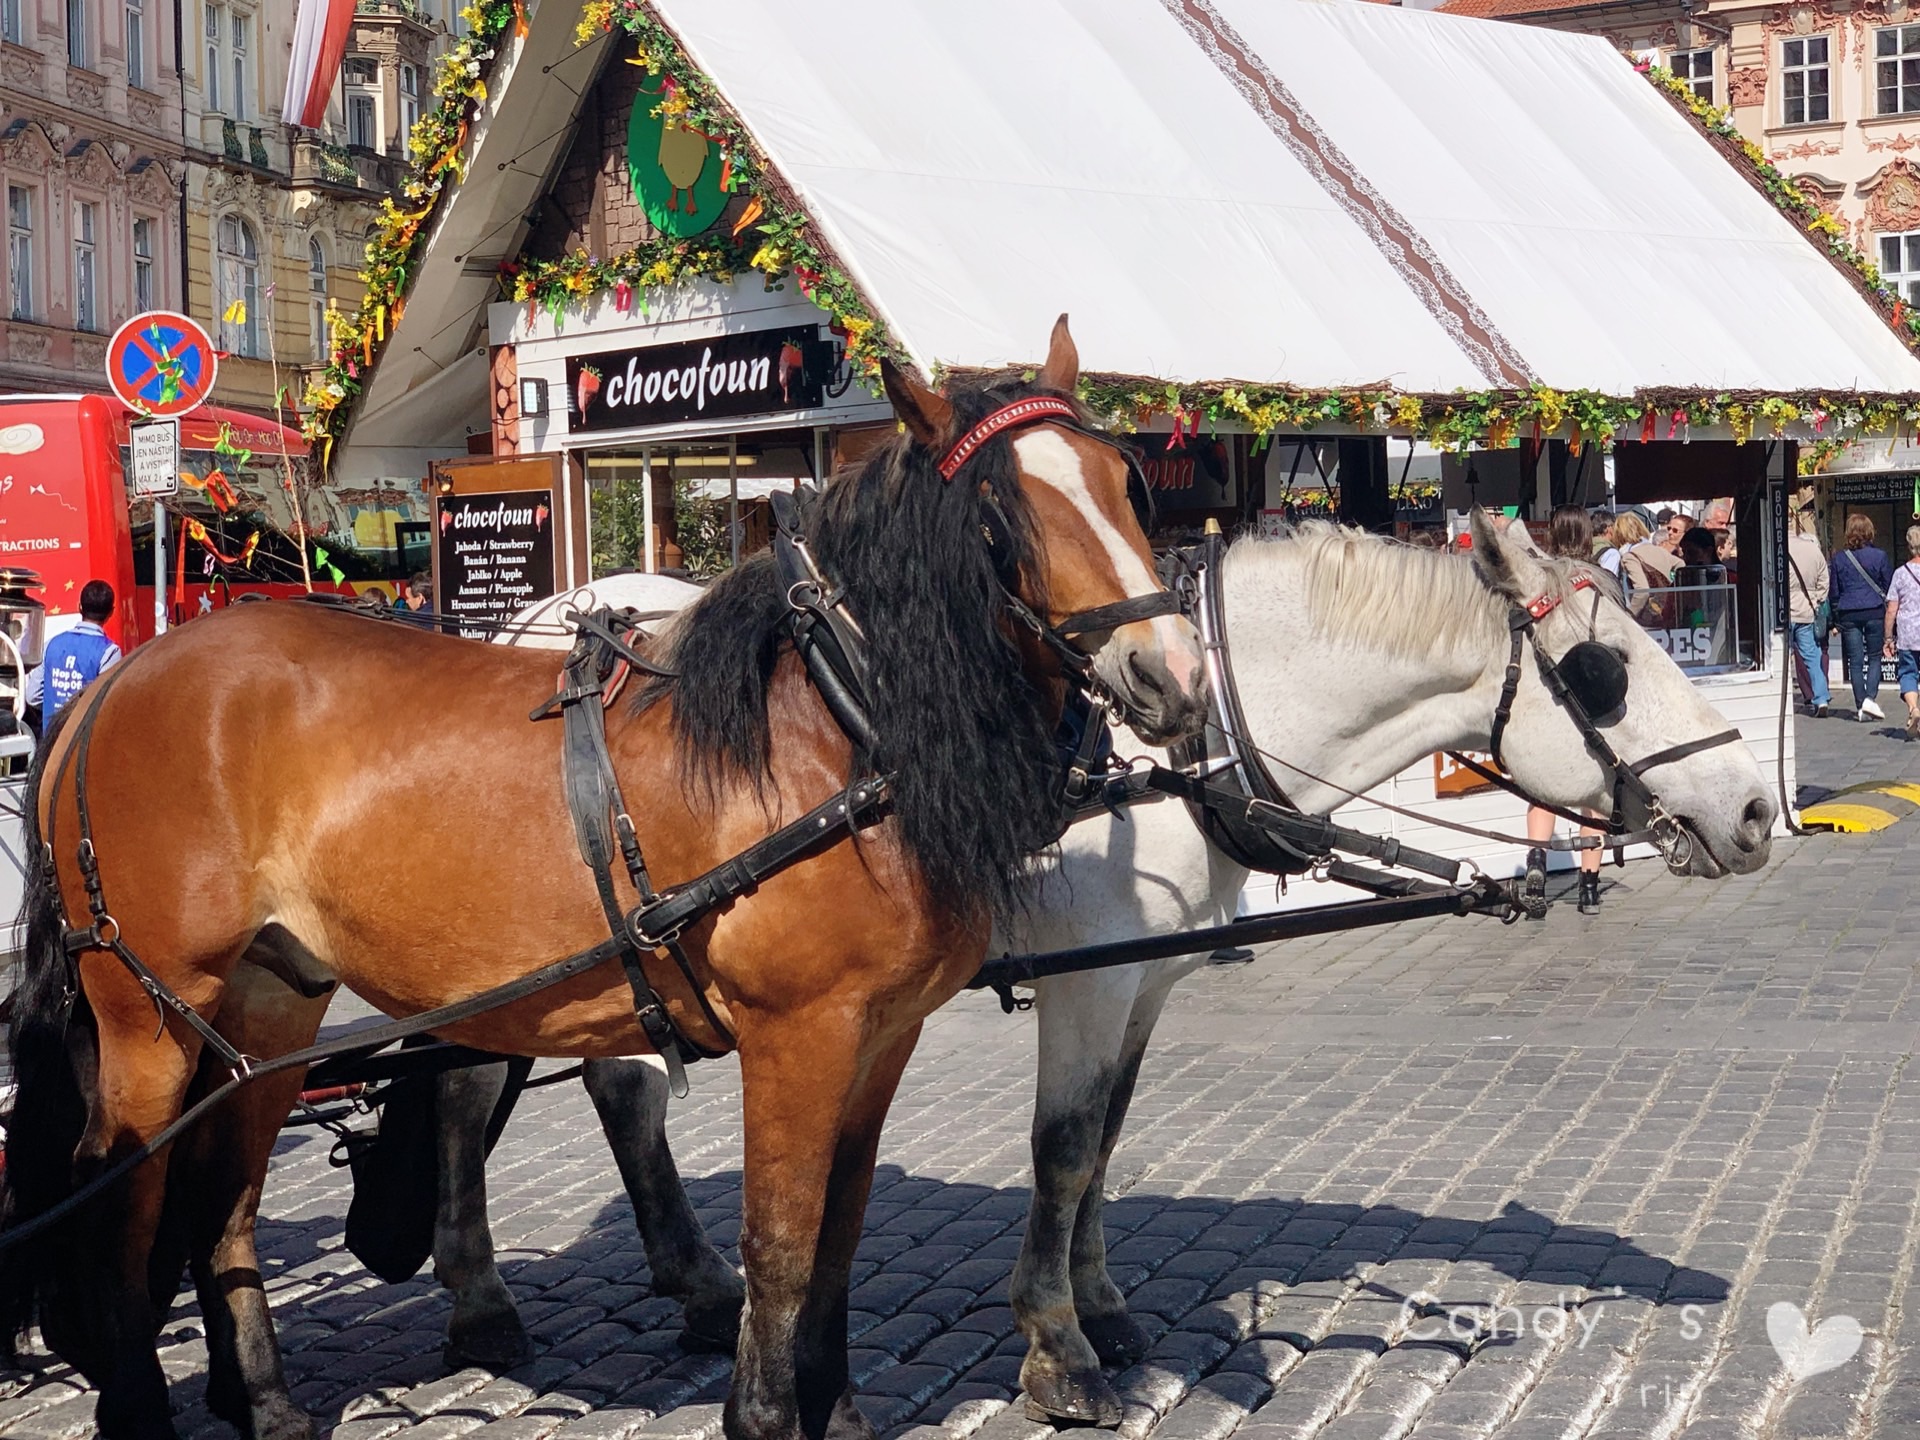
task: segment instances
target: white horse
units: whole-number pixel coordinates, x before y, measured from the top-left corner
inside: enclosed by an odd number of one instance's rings
[[[1227,551],[1221,573],[1228,647],[1251,743],[1275,758],[1274,777],[1306,812],[1324,814],[1437,750],[1487,750],[1511,650],[1510,607],[1546,596],[1565,600],[1537,625],[1544,652],[1557,658],[1579,641],[1594,637],[1624,659],[1631,687],[1621,712],[1600,718],[1609,743],[1628,762],[1728,729],[1679,668],[1618,605],[1569,588],[1580,573],[1605,586],[1598,569],[1545,558],[1517,526],[1500,535],[1475,511],[1472,562],[1317,523],[1279,541],[1240,540]],[[1047,978],[1035,984],[1040,1064],[1032,1135],[1034,1189],[1025,1241],[1010,1283],[1011,1305],[1030,1347],[1021,1374],[1031,1414],[1117,1425],[1122,1406],[1100,1366],[1132,1364],[1149,1346],[1107,1271],[1101,1215],[1106,1168],[1120,1135],[1145,1048],[1172,986],[1205,958],[1192,956]],[[1104,816],[1077,824],[1062,842],[1055,883],[1008,944],[1014,951],[1047,951],[1230,922],[1249,874],[1203,838],[1178,800],[1128,806],[1124,822]],[[1746,746],[1714,747],[1648,771],[1649,784],[1692,837],[1686,868],[1705,877],[1748,872],[1766,862],[1776,807]],[[1526,653],[1500,755],[1511,777],[1533,796],[1554,805],[1610,811],[1614,783],[1548,689],[1534,657]],[[1165,756],[1119,732],[1121,753]],[[1648,819],[1629,804],[1627,822],[1637,828]]]
[[[1510,655],[1510,607],[1544,596],[1562,601],[1537,624],[1543,650],[1557,659],[1579,640],[1598,639],[1625,661],[1631,687],[1619,713],[1598,717],[1612,746],[1629,763],[1727,729],[1681,671],[1619,606],[1571,588],[1580,575],[1608,586],[1600,571],[1543,557],[1518,529],[1501,536],[1475,512],[1473,563],[1356,532],[1313,524],[1282,540],[1239,540],[1221,566],[1228,642],[1251,742],[1276,758],[1276,776],[1303,809],[1324,814],[1437,749],[1487,749]],[[1100,1367],[1137,1361],[1149,1343],[1106,1270],[1102,1215],[1103,1182],[1150,1035],[1172,985],[1202,960],[1194,956],[1038,980],[1039,1076],[1033,1131],[1034,1192],[1025,1244],[1011,1280],[1011,1302],[1030,1347],[1021,1374],[1033,1414],[1111,1425],[1120,1421],[1120,1400]],[[1248,873],[1204,840],[1178,801],[1162,798],[1128,806],[1125,819],[1089,818],[1067,832],[1033,911],[995,944],[1016,950],[1055,950],[1230,922]],[[1703,877],[1751,871],[1766,861],[1775,809],[1751,753],[1738,744],[1704,749],[1648,770],[1648,782],[1693,840],[1683,865]],[[1611,809],[1613,782],[1546,685],[1533,655],[1525,654],[1500,752],[1512,777],[1536,798],[1565,807]],[[600,1105],[652,1256],[659,1228],[677,1233],[682,1276],[692,1264],[709,1325],[727,1296],[703,1245],[689,1247],[660,1177],[673,1175],[663,1136],[664,1083]],[[1120,753],[1166,759],[1122,730],[1115,737]],[[459,1246],[475,1262],[486,1237],[482,1194],[478,1235]],[[494,1317],[512,1305],[495,1273]],[[614,602],[662,608],[639,596]],[[1630,803],[1628,823],[1647,822]]]

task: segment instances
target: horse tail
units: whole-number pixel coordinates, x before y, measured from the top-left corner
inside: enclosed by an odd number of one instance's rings
[[[44,863],[38,800],[58,723],[51,725],[28,776],[24,807],[26,883],[23,911],[25,942],[13,995],[8,1054],[15,1091],[6,1133],[4,1172],[0,1172],[0,1240],[13,1227],[51,1208],[75,1189],[74,1156],[86,1126],[97,1073],[94,1019],[64,949],[64,905],[52,867]],[[89,1242],[74,1226],[62,1226],[40,1239],[0,1252],[0,1354],[35,1321],[36,1301],[53,1281],[64,1253]]]

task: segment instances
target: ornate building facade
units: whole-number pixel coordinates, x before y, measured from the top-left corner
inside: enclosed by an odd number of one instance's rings
[[[1602,35],[1620,48],[1668,67],[1702,97],[1731,110],[1738,128],[1817,203],[1846,227],[1850,237],[1914,303],[1920,303],[1920,0],[1797,0],[1784,4],[1738,4],[1726,0],[1556,4],[1538,0],[1448,0],[1443,12],[1509,20]]]
[[[303,390],[303,370],[325,353],[328,306],[355,307],[365,238],[380,198],[395,193],[407,167],[406,135],[428,99],[432,66],[457,20],[450,0],[362,0],[322,132],[297,131],[280,120],[296,0],[206,0],[185,4],[182,53],[175,54],[173,8],[148,0],[0,0],[0,188],[7,228],[6,267],[0,273],[0,391],[102,391],[107,339],[126,318],[149,307],[183,310],[207,326],[226,353],[214,401],[267,414]]]
[[[0,274],[0,386],[7,390],[102,390],[105,347],[113,328],[142,305],[177,306],[182,274],[182,188],[186,167],[171,25],[153,0],[0,0],[0,196],[5,205],[6,263]]]

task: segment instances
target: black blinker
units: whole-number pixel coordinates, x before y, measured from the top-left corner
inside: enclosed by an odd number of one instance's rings
[[[1623,707],[1628,691],[1628,676],[1625,663],[1614,650],[1596,641],[1586,640],[1571,647],[1558,663],[1558,673],[1566,688],[1590,718],[1600,718]]]

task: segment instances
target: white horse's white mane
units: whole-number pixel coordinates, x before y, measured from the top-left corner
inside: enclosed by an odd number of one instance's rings
[[[1322,521],[1305,521],[1280,539],[1244,538],[1230,546],[1224,562],[1235,571],[1249,569],[1248,581],[1273,583],[1275,570],[1295,573],[1295,588],[1306,595],[1308,620],[1318,629],[1371,650],[1398,657],[1416,657],[1444,649],[1480,652],[1503,645],[1507,636],[1506,603],[1482,581],[1468,557],[1449,551],[1419,549],[1392,539]],[[1547,588],[1562,594],[1577,573],[1572,563],[1543,556],[1536,557],[1549,574]]]

